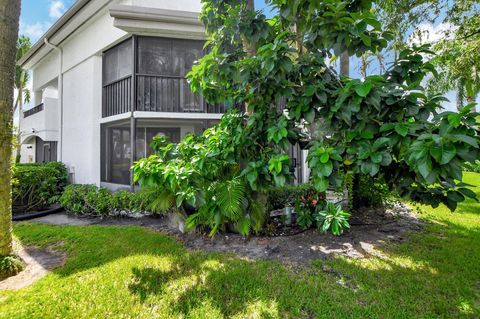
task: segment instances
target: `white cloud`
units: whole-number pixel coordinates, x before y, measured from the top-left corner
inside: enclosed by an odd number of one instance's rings
[[[35,41],[43,35],[53,23],[45,21],[43,22],[37,22],[33,24],[26,24],[22,22],[20,22],[20,30],[19,34],[21,35],[25,35],[31,38],[32,41]]]
[[[50,2],[49,11],[49,16],[54,19],[57,19],[61,17],[65,11],[65,5],[63,1],[61,0],[53,0]]]
[[[451,38],[456,27],[449,23],[441,23],[435,27],[433,24],[420,24],[416,29],[410,36],[409,41],[408,41],[410,45],[418,45],[430,43],[431,44],[445,38]]]

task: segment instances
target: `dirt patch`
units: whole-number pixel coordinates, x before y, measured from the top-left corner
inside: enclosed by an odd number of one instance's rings
[[[363,258],[371,256],[382,256],[381,252],[378,247],[386,242],[401,242],[405,240],[407,232],[420,230],[423,224],[407,206],[398,202],[387,209],[365,209],[354,214],[351,219],[351,228],[341,236],[334,236],[330,234],[323,234],[314,228],[304,231],[290,231],[286,229],[282,233],[292,235],[275,237],[261,236],[253,236],[246,238],[237,234],[217,234],[213,239],[197,232],[184,233],[172,228],[171,221],[167,216],[144,216],[139,218],[109,217],[103,219],[79,217],[59,214],[53,215],[49,220],[43,219],[31,220],[60,225],[105,225],[126,226],[135,225],[150,228],[172,236],[184,243],[186,247],[196,250],[225,252],[234,253],[247,258],[277,260],[288,263],[303,264],[309,264],[311,260],[330,258],[334,256],[346,256],[352,258]]]
[[[341,236],[334,236],[330,234],[323,234],[315,229],[310,229],[290,236],[268,237],[255,237],[245,238],[236,234],[218,234],[212,239],[197,233],[180,234],[176,232],[172,233],[189,248],[211,251],[231,252],[249,258],[259,258],[306,264],[315,259],[325,259],[337,256],[344,256],[352,258],[365,258],[371,256],[382,256],[382,252],[376,248],[387,242],[403,242],[406,238],[406,232],[420,230],[423,224],[408,207],[402,204],[396,204],[389,209],[363,210],[353,217],[351,229],[347,231]]]
[[[30,246],[20,247],[17,243],[16,246],[17,255],[22,258],[25,263],[25,269],[16,275],[8,278],[0,282],[0,290],[15,290],[27,287],[46,275],[50,271],[57,267],[61,266],[65,263],[66,257],[66,253],[59,252],[58,247],[63,243],[58,243],[48,246],[45,250]]]

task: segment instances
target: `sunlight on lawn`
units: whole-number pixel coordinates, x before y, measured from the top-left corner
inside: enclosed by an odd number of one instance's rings
[[[381,256],[355,260],[342,258],[326,261],[317,261],[307,268],[286,267],[277,262],[244,260],[228,254],[186,251],[177,241],[158,233],[137,227],[109,227],[99,226],[77,227],[63,227],[24,223],[15,225],[15,236],[26,245],[48,246],[53,243],[61,243],[69,257],[66,264],[28,288],[17,291],[0,292],[0,318],[205,318],[294,318],[317,317],[356,318],[471,317],[480,314],[480,271],[478,265],[480,250],[477,245],[480,241],[480,204],[473,201],[467,201],[459,205],[458,212],[452,213],[442,206],[437,209],[421,207],[420,216],[429,222],[424,231],[410,234],[407,242],[397,245],[390,244],[380,249]],[[465,182],[480,186],[480,174],[466,173]],[[324,271],[322,267],[326,262],[339,276]]]

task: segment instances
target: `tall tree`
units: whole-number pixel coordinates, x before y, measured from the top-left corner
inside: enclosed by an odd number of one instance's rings
[[[19,116],[20,119],[22,117],[23,109],[23,103],[27,103],[31,101],[30,100],[31,93],[27,87],[29,79],[29,75],[27,71],[22,68],[18,63],[15,68],[15,82],[14,86],[17,92],[17,96],[15,98],[14,111],[14,115],[18,108]],[[20,36],[17,42],[17,51],[16,58],[17,62],[26,54],[31,47],[31,41],[29,37],[25,36]],[[17,139],[15,147],[16,151],[16,162],[20,161],[21,142],[20,127],[17,128],[16,139]]]
[[[20,0],[0,0],[0,256],[6,256],[12,254],[12,233],[11,198],[11,157],[12,153],[13,99],[15,72],[16,44],[18,35],[20,8]]]
[[[15,67],[15,82],[14,86],[18,93],[15,99],[14,106],[14,113],[18,108],[21,113],[23,104],[24,103],[28,103],[30,100],[30,92],[27,86],[29,79],[29,75],[27,71],[17,64]],[[29,37],[21,35],[18,39],[17,43],[17,47],[16,60],[18,61],[30,50],[31,46],[31,41]]]

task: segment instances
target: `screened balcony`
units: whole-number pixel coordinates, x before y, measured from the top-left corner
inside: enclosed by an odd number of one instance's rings
[[[203,55],[203,41],[139,36],[135,36],[106,51],[103,56],[103,103],[102,116],[106,117],[134,111],[155,112],[210,113],[223,113],[226,108],[222,105],[207,105],[200,96],[193,94],[185,77],[190,70],[194,62]]]

